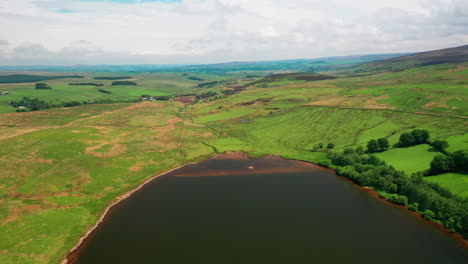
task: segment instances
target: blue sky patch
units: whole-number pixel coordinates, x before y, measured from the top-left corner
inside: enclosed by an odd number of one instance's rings
[[[75,11],[68,9],[59,9],[55,11],[58,13],[65,13],[63,14],[70,13],[74,13]]]

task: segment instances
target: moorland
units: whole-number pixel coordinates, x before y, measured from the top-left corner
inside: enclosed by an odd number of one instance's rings
[[[468,233],[468,133],[468,59],[468,45],[457,48],[403,56],[375,56],[370,59],[347,59],[319,62],[299,61],[189,66],[139,71],[135,70],[64,72],[56,69],[47,71],[3,70],[0,79],[0,168],[0,263],[59,263],[84,234],[100,219],[107,206],[154,176],[187,163],[199,161],[223,152],[243,152],[252,157],[271,155],[311,162],[336,169],[337,173],[363,186],[374,189],[384,198],[419,213],[427,220],[438,222],[448,230],[466,237]],[[51,89],[37,89],[37,83],[43,83]]]

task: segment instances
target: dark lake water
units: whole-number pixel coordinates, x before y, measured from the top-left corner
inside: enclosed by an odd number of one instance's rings
[[[311,164],[271,157],[253,160],[212,159],[188,166],[156,179],[128,199],[116,205],[104,222],[79,250],[73,263],[147,263],[178,264],[273,263],[284,264],[307,263],[412,263],[435,263],[439,264],[468,263],[467,251],[461,243],[442,231],[417,218],[406,211],[383,202],[337,176],[332,172],[315,167]]]

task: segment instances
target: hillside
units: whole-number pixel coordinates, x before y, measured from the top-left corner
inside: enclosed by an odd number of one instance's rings
[[[449,64],[462,64],[468,62],[468,44],[463,46],[430,51],[392,58],[379,61],[371,62],[356,66],[355,68],[349,70],[349,72],[358,72],[381,71],[400,71],[407,69],[418,67],[448,63]]]

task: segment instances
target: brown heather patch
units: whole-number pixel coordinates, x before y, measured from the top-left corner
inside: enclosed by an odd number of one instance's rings
[[[448,73],[446,74],[458,72],[465,70],[466,67],[463,65],[459,65],[457,68],[449,70],[443,73]]]
[[[42,210],[50,209],[55,208],[55,206],[42,204],[33,204],[29,205],[17,206],[8,208],[8,215],[0,225],[0,226],[4,226],[13,221],[17,220],[23,216],[29,214],[33,214]]]
[[[146,102],[142,102],[144,103],[139,103],[131,105],[127,107],[119,109],[107,111],[104,111],[99,114],[93,116],[89,116],[84,118],[73,121],[66,124],[64,125],[67,126],[72,126],[79,122],[90,119],[94,119],[100,117],[113,113],[123,112],[125,111],[129,111],[143,107],[152,103]],[[32,112],[27,112],[30,113],[34,113]]]
[[[395,83],[395,81],[379,81],[377,82],[373,82],[363,83],[359,83],[356,85],[361,86],[371,86],[375,85],[390,84]]]
[[[128,148],[124,145],[120,144],[114,144],[108,152],[99,152],[95,151],[106,145],[113,144],[111,143],[106,143],[106,142],[95,146],[89,147],[87,147],[85,153],[92,156],[97,157],[103,158],[112,157],[125,152]]]
[[[8,129],[2,130],[2,132],[0,135],[0,140],[16,137],[21,135],[26,134],[40,130],[45,129],[44,127],[36,127],[32,128],[24,128],[12,129]],[[49,127],[47,128],[51,128],[53,127]]]
[[[395,107],[382,103],[380,103],[377,101],[384,100],[391,98],[387,95],[383,95],[383,96],[374,97],[366,98],[366,101],[364,105],[365,108],[378,109],[395,109]]]
[[[447,105],[445,103],[441,102],[430,102],[422,106],[423,109],[429,109],[441,107],[446,107],[447,109]]]
[[[335,96],[328,96],[330,97],[321,98],[318,100],[307,104],[307,105],[320,106],[338,106],[342,105],[351,98],[342,96],[341,97]]]

